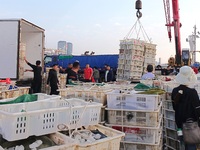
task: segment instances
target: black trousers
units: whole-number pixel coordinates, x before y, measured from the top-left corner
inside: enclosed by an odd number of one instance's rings
[[[42,81],[36,81],[38,80],[32,82],[32,87],[33,93],[41,93],[41,87]]]
[[[58,90],[58,86],[56,85],[51,85],[51,90],[50,95],[58,95],[59,93],[60,92],[56,90]]]

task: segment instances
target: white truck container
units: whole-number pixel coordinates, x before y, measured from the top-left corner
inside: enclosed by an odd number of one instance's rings
[[[6,78],[10,78],[16,80],[22,80],[33,77],[33,73],[31,72],[25,72],[24,73],[25,69],[30,69],[30,67],[25,63],[24,58],[25,57],[26,57],[28,61],[34,64],[35,64],[36,60],[40,60],[42,63],[42,67],[43,65],[44,49],[44,39],[45,37],[44,32],[45,30],[23,19],[3,19],[5,20],[0,20],[0,52],[1,52],[0,57],[0,79]]]

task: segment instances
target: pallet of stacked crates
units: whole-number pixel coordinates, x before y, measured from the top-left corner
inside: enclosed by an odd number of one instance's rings
[[[120,41],[120,47],[118,65],[118,73],[117,78],[118,80],[122,79],[127,80],[139,80],[141,77],[143,69],[144,57],[144,48],[143,41],[134,39],[126,39]]]
[[[136,150],[140,149],[147,150],[162,150],[162,121],[163,117],[162,112],[162,102],[164,97],[160,95],[155,95],[137,94],[136,91],[128,91],[128,92],[120,90],[115,90],[115,91],[108,93],[107,96],[108,108],[105,109],[108,111],[108,122],[106,126],[116,129],[125,133],[125,137],[121,143],[120,150]]]
[[[166,82],[166,85],[164,87],[166,91],[166,100],[163,101],[163,120],[164,124],[163,129],[165,133],[165,147],[170,150],[175,150],[179,149],[179,145],[180,143],[178,139],[176,123],[175,122],[175,113],[173,109],[171,97],[171,95],[173,88],[174,88],[178,85],[174,82],[170,82],[167,84]]]

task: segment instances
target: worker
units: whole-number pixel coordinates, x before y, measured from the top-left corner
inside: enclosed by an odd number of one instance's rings
[[[72,62],[71,64],[70,62],[67,67],[68,68],[63,69],[65,68],[60,67],[60,73],[68,73],[70,69],[71,70],[73,66]]]
[[[97,67],[94,67],[93,72],[93,76],[96,83],[100,82],[99,81],[100,75],[98,68],[97,70]]]
[[[113,81],[113,72],[108,64],[106,69],[105,76],[105,82],[109,82]]]
[[[84,70],[84,74],[83,78],[84,76],[84,81],[87,82],[91,82],[92,80],[93,72],[92,67],[91,69],[89,64],[86,64],[86,68]]]
[[[200,104],[199,97],[197,92],[194,88],[190,88],[190,85],[195,84],[197,81],[197,77],[191,67],[187,66],[184,66],[180,68],[180,72],[178,74],[175,78],[175,80],[179,85],[179,86],[174,88],[172,92],[171,99],[172,97],[172,105],[175,112],[175,120],[178,130],[178,131],[182,131],[183,123],[185,123],[188,119],[192,119],[194,121],[198,121],[198,120],[200,116]],[[192,144],[184,143],[184,135],[179,135],[180,145],[180,149],[183,150],[195,150],[197,149],[195,144]],[[191,135],[187,135],[185,136],[189,136]]]
[[[67,84],[70,84],[70,80],[75,81],[79,80],[78,79],[78,72],[80,68],[80,66],[79,62],[75,62],[74,61],[73,66],[71,70],[69,70],[67,77]]]
[[[59,70],[58,65],[59,64],[54,64],[52,67],[52,69],[50,69],[47,81],[47,86],[49,86],[50,84],[51,90],[50,95],[58,95],[59,93],[60,92],[56,90],[58,90],[58,85],[59,83],[57,75],[57,71]]]
[[[38,60],[36,61],[36,65],[34,65],[28,62],[26,58],[26,56],[24,59],[27,64],[33,69],[31,70],[26,69],[25,72],[29,71],[34,73],[34,75],[31,87],[33,93],[41,93],[42,76],[42,67],[40,66],[41,62],[42,61]]]
[[[147,67],[147,73],[142,76],[141,79],[143,80],[154,79],[155,77],[156,76],[152,73],[153,69],[153,66],[149,64]]]

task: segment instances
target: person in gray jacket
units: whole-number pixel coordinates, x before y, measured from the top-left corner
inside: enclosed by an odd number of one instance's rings
[[[100,75],[98,68],[97,70],[97,67],[94,67],[93,72],[93,76],[96,83],[100,82],[99,81]]]

